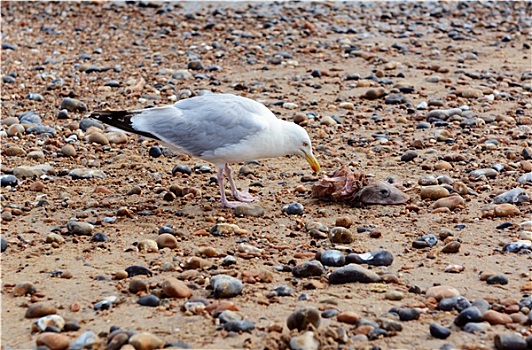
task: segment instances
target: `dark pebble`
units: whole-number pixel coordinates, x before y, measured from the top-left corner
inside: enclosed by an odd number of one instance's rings
[[[43,101],[44,99],[42,95],[37,93],[30,93],[26,95],[26,98],[30,100],[37,101]]]
[[[176,175],[174,174],[179,173],[190,175],[192,172],[191,168],[189,166],[183,165],[177,165],[173,167],[172,171],[172,175]]]
[[[308,261],[296,266],[292,269],[292,273],[294,276],[299,278],[304,277],[317,276],[321,276],[325,273],[325,269],[322,264],[322,263],[316,260]]]
[[[431,247],[437,244],[438,240],[438,238],[433,234],[428,234],[426,235],[421,236],[423,237],[418,238],[413,242],[412,243],[412,247],[415,248],[420,249],[428,247]]]
[[[17,48],[16,46],[9,43],[2,43],[2,47],[1,45],[2,50],[16,50]]]
[[[343,253],[337,250],[326,250],[328,251],[324,251],[321,255],[320,260],[323,265],[329,266],[333,266],[337,267],[340,266],[344,266],[346,263],[346,258]]]
[[[417,152],[413,150],[407,150],[401,157],[401,161],[406,162],[408,162],[412,160],[418,156]]]
[[[347,263],[363,264],[366,264],[374,266],[388,266],[392,264],[394,259],[392,253],[386,250],[377,250],[367,253],[361,254],[351,253],[346,257]]]
[[[495,347],[498,350],[526,350],[531,348],[528,348],[526,339],[521,336],[520,334],[516,333],[502,333],[495,335],[494,341]]]
[[[32,134],[45,135],[49,135],[54,136],[57,132],[55,128],[46,126],[44,125],[36,125],[29,127],[26,131],[27,133]]]
[[[149,156],[155,158],[156,158],[160,157],[163,153],[160,147],[156,146],[152,146],[149,150]]]
[[[133,265],[129,267],[124,270],[128,273],[128,277],[132,277],[138,275],[143,275],[152,276],[152,271],[145,267],[137,265]]]
[[[12,84],[16,83],[16,79],[13,77],[9,75],[4,75],[2,78],[2,82],[8,84]]]
[[[489,284],[497,284],[504,285],[508,284],[508,279],[506,276],[502,275],[493,275],[495,276],[491,276],[485,280]]]
[[[398,314],[401,321],[408,321],[415,320],[419,319],[420,315],[420,313],[418,309],[414,308],[402,308],[398,310]]]
[[[232,320],[234,321],[230,321],[223,324],[223,328],[227,331],[232,332],[246,332],[255,329],[255,324],[252,322],[248,320]]]
[[[505,251],[513,253],[518,253],[524,250],[532,250],[532,246],[529,242],[523,241],[525,242],[514,242],[506,244],[503,248],[503,251]]]
[[[496,227],[496,229],[500,230],[504,230],[505,229],[513,226],[513,223],[509,222],[505,222],[501,224]]]
[[[295,290],[285,285],[282,285],[275,288],[274,291],[278,296],[292,296]]]
[[[349,264],[349,265],[339,268],[332,272],[329,276],[329,283],[334,284],[340,284],[357,282],[366,283],[377,283],[383,281],[376,273],[358,265],[353,264]]]
[[[282,212],[287,214],[290,215],[303,215],[304,211],[304,208],[302,204],[298,203],[292,203],[287,205],[282,208]]]
[[[85,112],[87,111],[87,107],[85,103],[84,103],[79,100],[67,97],[62,100],[60,105],[60,109],[65,109],[72,112]]]
[[[5,237],[1,237],[0,240],[0,252],[5,252],[8,246],[8,242],[3,238]]]
[[[490,303],[487,301],[483,299],[476,299],[470,304],[473,306],[477,307],[480,311],[482,314],[489,310],[491,307]],[[462,311],[461,309],[460,311]]]
[[[11,186],[12,187],[16,186],[18,183],[18,179],[13,175],[0,175],[0,183],[1,187]]]
[[[334,317],[339,314],[339,311],[335,309],[327,309],[323,311],[322,310],[321,317],[324,318],[330,318]]]
[[[401,104],[406,102],[406,98],[405,97],[403,94],[398,93],[396,94],[389,94],[385,100],[385,104]]]
[[[82,131],[87,131],[87,129],[93,126],[98,128],[102,130],[106,129],[105,128],[103,124],[96,120],[88,118],[84,118],[80,120],[79,126]]]
[[[472,306],[465,309],[455,318],[454,323],[457,326],[461,328],[470,322],[482,322],[482,314],[480,310],[476,307]]]
[[[440,339],[445,339],[449,337],[451,333],[451,330],[445,327],[444,327],[437,323],[431,323],[429,327],[430,333],[433,337]]]
[[[94,309],[95,311],[104,310],[108,310],[112,307],[112,303],[113,304],[111,300],[103,300],[99,302],[98,302],[94,305]]]
[[[94,242],[105,242],[109,241],[109,238],[104,234],[100,232],[98,232],[93,235],[91,239]]]
[[[243,288],[242,282],[238,279],[234,277],[227,275],[216,275],[211,278],[211,285],[213,289],[213,293],[215,298],[229,298],[234,297],[238,295],[242,292]]]
[[[465,297],[461,296],[457,296],[452,298],[456,301],[455,302],[454,308],[459,312],[461,312],[471,306],[473,306],[471,304]],[[480,310],[482,311],[483,310],[479,308],[479,310]]]
[[[386,337],[388,333],[389,332],[382,328],[374,328],[367,335],[369,340],[373,340],[377,339],[381,337]]]
[[[306,330],[309,325],[313,325],[317,329],[321,322],[321,318],[320,314],[318,310],[312,307],[308,307],[304,308],[301,308],[293,312],[288,316],[287,321],[287,326],[290,330],[295,329],[299,331]]]
[[[74,321],[67,321],[64,326],[63,329],[63,330],[67,332],[72,331],[76,331],[80,329],[81,327],[79,323],[80,322]]]
[[[139,298],[140,299],[136,302],[140,305],[144,306],[155,307],[160,305],[160,299],[156,296],[152,294],[148,294]]]
[[[161,226],[158,232],[159,235],[166,233],[172,234],[173,235],[175,233],[173,227],[170,225],[163,225],[165,226]]]
[[[107,81],[104,85],[105,86],[114,87],[118,87],[120,86],[120,82],[119,82],[115,80],[109,80],[111,81]]]
[[[68,111],[65,109],[63,109],[58,112],[57,117],[59,119],[68,119],[70,117]]]

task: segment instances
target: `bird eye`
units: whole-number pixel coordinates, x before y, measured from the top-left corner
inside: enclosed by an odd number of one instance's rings
[[[303,145],[304,147],[308,147],[309,145],[309,143],[305,141],[304,140]]]

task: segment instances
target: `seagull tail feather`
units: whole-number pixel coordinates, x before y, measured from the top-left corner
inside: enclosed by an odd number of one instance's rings
[[[90,114],[89,118],[95,119],[113,127],[120,129],[126,132],[133,133],[154,139],[160,140],[157,136],[145,131],[135,129],[131,119],[138,113],[136,112],[123,110],[121,111],[96,111]]]

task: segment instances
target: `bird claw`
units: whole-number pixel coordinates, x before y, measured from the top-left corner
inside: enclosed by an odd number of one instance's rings
[[[235,193],[233,193],[233,197],[236,199],[241,202],[247,202],[245,203],[251,202],[258,199],[258,197],[255,197],[250,194],[247,192],[238,192],[238,191]]]

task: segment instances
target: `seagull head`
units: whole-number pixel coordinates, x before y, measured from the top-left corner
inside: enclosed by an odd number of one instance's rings
[[[291,154],[296,154],[301,156],[305,158],[310,165],[313,171],[317,173],[319,172],[321,168],[319,163],[313,154],[312,148],[312,144],[309,136],[305,129],[298,125],[292,123],[293,127],[293,131],[290,140],[292,150]]]

